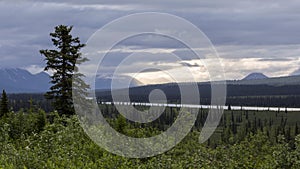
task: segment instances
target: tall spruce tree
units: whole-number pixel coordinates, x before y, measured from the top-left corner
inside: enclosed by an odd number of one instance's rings
[[[59,25],[55,27],[55,32],[50,33],[51,39],[56,50],[40,50],[40,53],[45,56],[46,64],[45,71],[52,71],[51,82],[53,84],[50,89],[45,95],[47,99],[53,100],[53,105],[54,109],[58,111],[60,115],[64,114],[66,115],[70,115],[74,114],[74,107],[72,97],[72,79],[75,80],[77,85],[74,85],[73,88],[80,88],[78,90],[84,93],[83,96],[87,94],[88,85],[84,83],[82,79],[83,75],[77,72],[77,65],[82,63],[88,60],[88,59],[81,56],[80,49],[86,45],[80,43],[79,37],[74,38],[71,34],[72,26]]]
[[[0,117],[5,116],[7,115],[9,111],[8,104],[8,100],[7,95],[5,91],[6,90],[3,90],[1,100],[1,104]]]

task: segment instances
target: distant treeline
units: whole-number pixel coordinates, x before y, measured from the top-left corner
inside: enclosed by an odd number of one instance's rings
[[[227,85],[227,96],[226,105],[242,106],[283,107],[300,107],[300,85],[284,86],[255,85],[254,85]],[[129,91],[130,95],[130,100],[133,102],[149,102],[149,95],[153,89],[160,89],[165,93],[169,103],[180,103],[180,91],[178,85],[174,84],[163,84],[161,85],[154,85],[131,88]],[[38,107],[48,112],[52,111],[51,102],[48,100],[46,100],[43,93],[35,93],[31,94],[27,93],[25,94],[8,94],[9,102],[9,106],[13,111],[17,111],[21,109],[21,108],[25,109],[30,107],[30,104],[33,104]],[[205,85],[199,85],[200,99],[200,104],[209,105],[211,100],[210,97],[211,86],[209,84]],[[97,91],[96,93],[98,101],[112,101],[110,91]],[[29,101],[32,100],[32,103]]]
[[[261,85],[227,85],[227,98],[226,103],[227,105],[246,106],[253,106],[276,107],[300,107],[300,85],[279,86]],[[163,84],[159,85],[152,85],[132,88],[129,90],[130,96],[130,100],[134,102],[149,102],[149,95],[153,89],[159,89],[163,91],[167,98],[169,103],[181,103],[180,96],[181,98],[179,87],[177,84]],[[211,88],[210,84],[198,85],[200,98],[200,104],[206,105],[211,103]],[[112,101],[111,92],[109,91],[97,91],[96,94],[99,101]],[[192,85],[190,84],[184,84],[187,85]]]
[[[16,112],[22,109],[28,109],[33,106],[36,107],[40,108],[46,111],[46,112],[50,112],[54,110],[53,109],[49,100],[45,99],[45,98],[43,93],[31,93],[33,94],[26,93],[22,94],[8,94],[9,106],[9,107],[11,110]]]

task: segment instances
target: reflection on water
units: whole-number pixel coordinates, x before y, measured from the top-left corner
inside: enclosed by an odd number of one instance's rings
[[[217,106],[211,105],[200,105],[182,104],[174,104],[156,103],[149,103],[131,102],[113,102],[113,104],[121,105],[125,105],[144,106],[150,106],[169,107],[178,107],[197,108],[202,108],[206,109],[211,108],[217,108]],[[262,107],[244,106],[231,106],[231,110],[249,110],[268,111],[299,111],[300,113],[300,108],[294,108],[276,107]],[[112,104],[112,102],[102,102],[99,104]],[[228,106],[223,106],[223,109],[228,109]]]

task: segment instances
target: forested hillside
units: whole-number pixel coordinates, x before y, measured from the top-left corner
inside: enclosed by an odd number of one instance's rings
[[[300,98],[300,85],[285,85],[281,86],[265,85],[249,85],[231,84],[227,84],[227,98],[226,103],[227,105],[244,106],[253,106],[276,107],[300,107],[300,102],[298,101]],[[181,103],[180,98],[181,98],[179,85],[193,85],[188,83],[184,84],[178,84],[173,83],[167,84],[152,85],[130,88],[129,91],[131,101],[140,102],[149,102],[148,98],[151,91],[155,89],[159,89],[163,91],[166,95],[167,99],[170,103]],[[211,86],[208,82],[207,84],[199,83],[198,87],[201,99],[200,100],[200,104],[208,105],[212,103],[210,101],[211,93]],[[99,100],[108,101],[112,101],[111,91],[97,91],[96,94]],[[118,96],[118,92],[123,93],[122,89],[115,91],[117,98]]]
[[[195,127],[185,139],[173,149],[163,154],[154,157],[139,159],[128,158],[114,155],[97,146],[84,132],[80,126],[76,116],[68,117],[61,117],[56,113],[46,114],[43,110],[32,107],[33,108],[15,113],[10,113],[0,119],[0,168],[294,168],[296,169],[300,167],[299,161],[300,157],[300,138],[297,120],[299,113],[257,112],[250,112],[230,111],[226,113],[217,131],[210,140],[203,144],[199,144],[198,139],[199,133],[202,124],[201,120],[205,118],[206,110],[202,110],[196,123]],[[159,122],[166,125],[148,125],[142,126],[125,121],[121,116],[107,117],[108,121],[115,129],[124,134],[135,137],[147,137],[158,134],[166,128],[172,120],[167,121],[166,117],[174,118],[177,111],[178,110],[167,110],[168,116],[163,116],[164,120]],[[113,107],[101,107],[114,115]],[[175,114],[170,116],[171,112]]]

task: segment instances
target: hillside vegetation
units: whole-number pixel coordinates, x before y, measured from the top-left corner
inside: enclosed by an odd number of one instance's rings
[[[161,155],[153,157],[141,159],[133,159],[117,156],[106,151],[95,144],[83,131],[75,115],[70,117],[58,116],[56,112],[46,115],[44,111],[39,109],[31,109],[13,113],[9,113],[6,117],[2,117],[0,121],[0,168],[105,168],[300,168],[300,135],[294,137],[295,131],[290,129],[291,138],[287,138],[286,132],[295,124],[295,115],[287,115],[286,130],[278,131],[278,136],[273,136],[267,131],[268,126],[280,126],[280,120],[277,122],[275,112],[252,112],[248,114],[249,121],[253,122],[254,119],[266,118],[268,113],[272,113],[273,123],[264,128],[257,127],[257,129],[251,128],[247,134],[241,137],[237,134],[232,133],[232,129],[229,130],[220,128],[216,133],[220,132],[224,134],[228,131],[228,135],[224,135],[223,139],[218,139],[218,134],[204,144],[198,144],[199,128],[195,128],[181,143],[171,150]],[[138,137],[158,134],[163,130],[159,127],[151,126],[145,126],[141,128],[133,124],[124,121],[120,115],[115,117],[107,119],[115,129],[123,129],[120,132],[130,136]],[[225,116],[230,117],[227,124],[234,124],[231,120],[231,112],[227,112]],[[243,128],[237,127],[237,133],[241,132]],[[285,114],[277,114],[279,119]],[[243,112],[235,111],[234,114],[239,114]],[[232,117],[238,119],[239,115]]]

